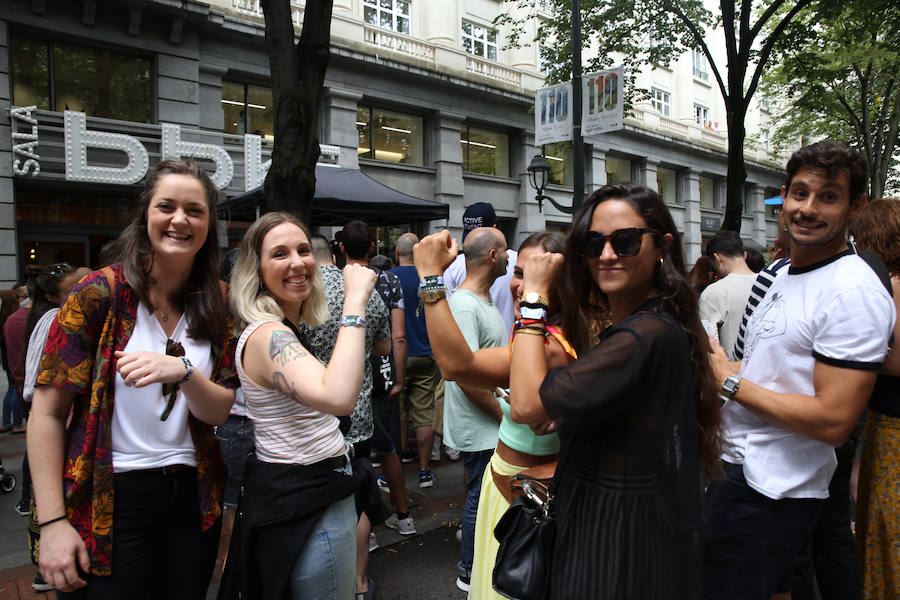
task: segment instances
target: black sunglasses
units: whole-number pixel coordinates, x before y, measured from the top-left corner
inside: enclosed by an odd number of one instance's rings
[[[166,421],[174,406],[179,385],[174,383],[163,383],[163,397],[167,399],[167,403],[160,419]],[[166,345],[166,356],[181,357],[185,356],[185,351],[181,343],[168,338]]]
[[[626,228],[617,230],[607,235],[594,231],[587,231],[581,246],[581,258],[595,258],[601,256],[605,246],[608,239],[613,250],[619,257],[634,257],[640,252],[643,233],[655,234],[659,232],[646,228]]]
[[[57,263],[45,267],[46,273],[55,280],[59,280],[66,274],[72,271],[71,266],[66,263]]]

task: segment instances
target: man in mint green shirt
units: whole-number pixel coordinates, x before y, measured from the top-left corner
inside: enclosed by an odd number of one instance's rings
[[[499,424],[502,414],[496,398],[487,390],[466,387],[447,381],[445,385],[444,414],[444,443],[448,446],[460,450],[466,473],[467,496],[462,519],[462,539],[457,584],[462,591],[468,591],[474,552],[475,523],[483,475],[497,444]],[[495,280],[507,271],[507,245],[503,234],[495,228],[477,228],[467,235],[464,244],[466,267],[466,277],[450,298],[449,305],[454,318],[471,349],[476,350],[504,345],[506,340],[506,327],[502,315],[492,301],[489,291]]]

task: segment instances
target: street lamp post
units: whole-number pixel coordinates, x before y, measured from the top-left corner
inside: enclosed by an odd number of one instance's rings
[[[536,192],[536,199],[538,203],[539,211],[542,211],[542,204],[543,200],[547,200],[555,207],[562,212],[568,214],[574,214],[578,208],[577,206],[564,206],[558,203],[551,197],[543,195],[543,192],[547,185],[549,174],[551,168],[548,162],[542,155],[538,154],[532,160],[526,170],[528,174],[530,184]]]
[[[572,205],[572,215],[580,208],[584,198],[584,146],[582,134],[582,112],[583,108],[582,87],[582,50],[580,4],[580,0],[571,0],[572,54],[572,61],[573,69],[572,73],[573,111],[573,130],[572,134],[574,162],[573,174],[574,180],[574,193]]]

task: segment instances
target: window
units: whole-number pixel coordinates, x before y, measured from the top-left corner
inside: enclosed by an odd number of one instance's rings
[[[701,48],[698,47],[693,49],[693,76],[706,81],[709,79],[708,66],[706,57]]]
[[[607,155],[606,160],[607,183],[612,184],[632,181],[632,164],[630,160]]]
[[[148,58],[123,55],[110,51],[16,35],[11,40],[13,91],[13,104],[21,106],[35,105],[40,109],[57,111],[74,110],[93,116],[147,123],[151,121],[151,62]]]
[[[359,157],[399,163],[420,165],[424,164],[423,149],[423,121],[422,117],[375,108],[360,106],[357,111],[358,147]]]
[[[223,81],[222,90],[222,104],[224,116],[224,126],[222,130],[226,133],[241,134],[250,133],[262,136],[270,140],[274,139],[274,112],[271,89],[261,86],[227,81]]]
[[[670,116],[670,94],[657,88],[653,88],[651,91],[651,102],[654,109],[664,116]]]
[[[670,204],[679,203],[680,199],[677,190],[678,178],[676,170],[660,167],[657,170],[657,186],[658,192],[663,201]]]
[[[406,34],[410,34],[410,2],[406,0],[363,0],[364,22],[385,29]]]
[[[762,130],[760,133],[760,145],[761,149],[767,152],[770,150],[770,134],[768,130]]]
[[[573,147],[571,142],[567,141],[544,145],[542,148],[542,154],[546,159],[550,165],[551,169],[548,178],[548,183],[566,186],[573,187]]]
[[[708,107],[695,103],[694,106],[694,114],[695,122],[703,127],[707,127],[710,123],[709,116],[709,111]]]
[[[461,140],[463,160],[463,170],[467,172],[508,177],[509,173],[509,147],[507,134],[480,129],[464,125],[461,131]]]
[[[497,50],[497,31],[466,21],[462,21],[462,43],[464,51],[489,60],[497,60],[498,55]]]
[[[712,178],[700,176],[699,178],[700,198],[700,208],[713,209],[716,207],[715,198],[715,182]]]
[[[766,98],[762,97],[761,99],[760,97],[758,104],[760,109],[768,112],[770,109],[770,102],[768,98]]]

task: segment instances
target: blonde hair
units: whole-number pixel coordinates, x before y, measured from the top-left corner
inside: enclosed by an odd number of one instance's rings
[[[273,297],[263,287],[260,274],[260,253],[264,238],[273,228],[284,223],[290,223],[300,228],[309,240],[311,235],[305,225],[294,216],[283,212],[272,212],[262,216],[251,225],[240,244],[238,257],[232,272],[229,297],[235,335],[239,335],[247,325],[258,321],[271,320],[282,321],[285,317],[284,312]],[[319,269],[315,268],[310,275],[311,293],[302,306],[300,320],[314,326],[324,323],[329,316],[327,302]]]

